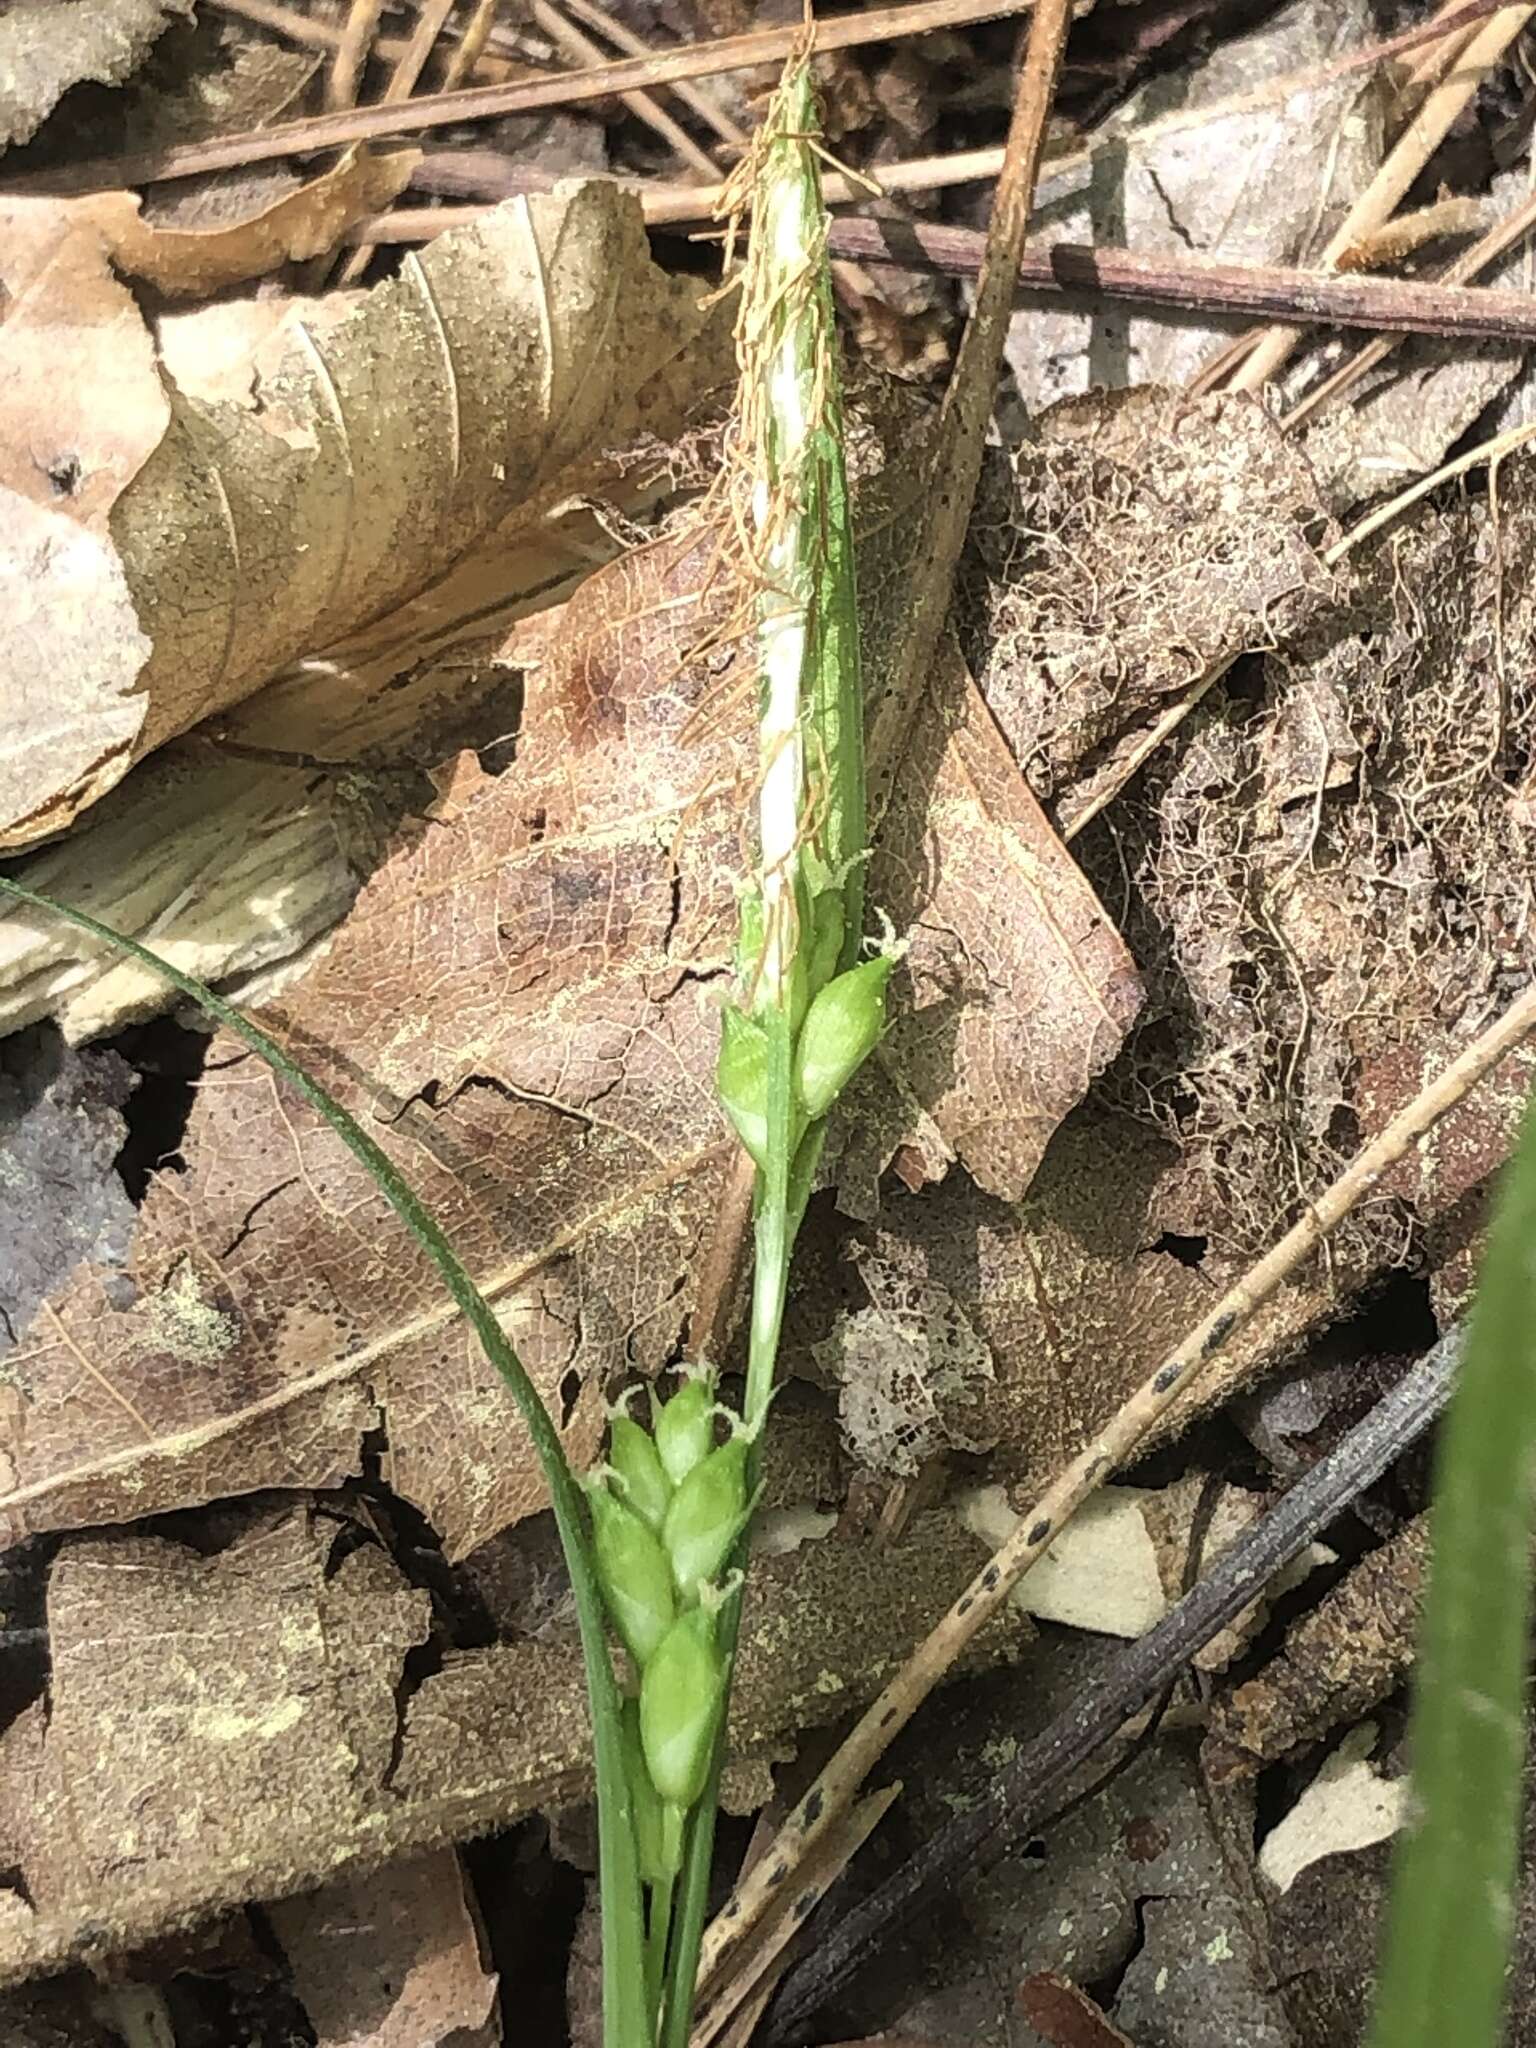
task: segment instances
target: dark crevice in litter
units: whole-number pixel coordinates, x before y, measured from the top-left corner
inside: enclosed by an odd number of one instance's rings
[[[1209,1240],[1204,1236],[1179,1234],[1171,1231],[1165,1231],[1146,1249],[1153,1254],[1164,1254],[1173,1258],[1186,1268],[1195,1269],[1200,1266],[1208,1250]]]
[[[181,1147],[211,1043],[210,1033],[165,1016],[120,1032],[108,1044],[140,1074],[139,1083],[122,1110],[128,1133],[115,1163],[130,1201],[141,1206],[154,1174],[185,1170]]]

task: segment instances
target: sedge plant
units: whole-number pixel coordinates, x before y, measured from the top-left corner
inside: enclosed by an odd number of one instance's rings
[[[634,1388],[611,1409],[608,1458],[583,1480],[571,1473],[558,1432],[490,1305],[397,1167],[354,1118],[265,1031],[193,977],[92,917],[0,875],[0,894],[36,912],[59,917],[147,967],[233,1033],[318,1112],[356,1156],[426,1253],[519,1407],[543,1469],[574,1591],[589,1702],[599,1823],[604,2048],[684,2048],[691,2021],[749,1524],[785,1306],[791,1251],[816,1176],[828,1111],[880,1037],[896,945],[865,946],[863,707],[839,380],[808,50],[794,55],[730,195],[752,218],[737,331],[741,379],[726,475],[734,534],[750,592],[758,683],[757,870],[742,890],[732,998],[723,1011],[717,1082],[722,1107],[755,1165],[754,1266],[746,1386],[740,1414],[721,1406],[710,1369],[697,1367],[667,1400]],[[618,1677],[609,1631],[626,1654]]]

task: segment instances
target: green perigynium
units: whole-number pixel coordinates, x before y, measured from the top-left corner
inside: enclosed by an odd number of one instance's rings
[[[716,1730],[723,1701],[724,1673],[716,1641],[716,1622],[710,1609],[700,1606],[680,1614],[647,1665],[642,1680],[639,1711],[642,1746],[651,1781],[661,1798],[686,1810],[698,1800],[708,1776]]]
[[[655,1439],[626,1413],[618,1412],[611,1418],[609,1463],[621,1483],[622,1500],[658,1535],[672,1497],[673,1484],[660,1459]]]
[[[700,1600],[725,1567],[745,1520],[747,1501],[746,1472],[748,1445],[744,1437],[736,1437],[708,1454],[677,1487],[663,1524],[663,1543],[670,1560],[680,1600],[686,1605]]]
[[[714,1448],[717,1405],[713,1383],[703,1376],[689,1379],[658,1407],[655,1424],[655,1441],[659,1459],[674,1486],[681,1483]]]
[[[652,1400],[652,1430],[634,1421],[626,1398],[611,1411],[609,1458],[587,1481],[598,1583],[616,1631],[635,1665],[640,1692],[624,1702],[624,1731],[637,1860],[659,1926],[666,1916],[671,1883],[680,1868],[686,1818],[706,1777],[724,1697],[724,1663],[716,1642],[715,1614],[726,1594],[722,1575],[746,1518],[748,1441],[740,1432],[716,1446],[717,1403],[712,1377],[690,1377],[668,1400]]]
[[[880,1039],[884,1028],[886,986],[895,962],[891,956],[883,954],[841,973],[817,990],[796,1039],[794,1051],[794,1087],[799,1108],[812,1120],[824,1116]]]
[[[642,1669],[672,1625],[676,1609],[673,1574],[669,1559],[658,1537],[633,1510],[599,1482],[588,1487],[597,1575],[614,1626],[633,1659]]]

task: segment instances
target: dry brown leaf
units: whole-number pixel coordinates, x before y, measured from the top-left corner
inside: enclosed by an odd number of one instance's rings
[[[515,770],[460,789],[453,817],[427,825],[374,877],[329,953],[298,990],[289,1033],[300,1056],[388,1142],[499,1311],[582,1465],[596,1448],[604,1382],[628,1364],[655,1369],[677,1337],[690,1264],[728,1146],[711,1085],[717,1026],[708,976],[728,951],[736,838],[735,781],[723,744],[683,740],[690,700],[670,675],[707,544],[627,556],[572,600],[560,650],[538,679]],[[190,1169],[153,1186],[126,1273],[80,1271],[10,1361],[26,1408],[4,1445],[15,1462],[0,1508],[12,1528],[112,1519],[268,1484],[329,1484],[357,1464],[359,1434],[385,1412],[393,1483],[429,1513],[458,1556],[543,1501],[542,1480],[506,1392],[363,1172],[313,1115],[233,1047],[216,1049],[183,1145]]]
[[[503,2038],[497,2008],[497,1977],[486,1966],[483,1931],[457,1850],[445,1849],[336,1881],[317,1891],[269,1905],[266,1916],[291,1968],[295,1990],[313,2025],[317,2048],[496,2048]]]
[[[106,228],[112,261],[119,272],[141,279],[169,297],[203,297],[258,277],[291,261],[303,261],[333,250],[342,232],[355,221],[390,204],[406,186],[421,153],[413,148],[379,152],[356,144],[342,152],[330,169],[271,198],[261,195],[253,212],[241,192],[209,194],[197,224],[142,217],[137,211]],[[74,210],[97,209],[99,201],[72,202]]]
[[[910,940],[903,973],[912,991],[881,1049],[885,1067],[898,1070],[947,1148],[982,1188],[1007,1200],[1022,1197],[1059,1122],[1118,1050],[1142,1000],[1139,979],[1128,951],[1018,772],[1006,743],[969,675],[954,660],[942,665],[934,686],[940,705],[960,699],[951,725],[929,716],[914,736],[871,868],[871,899]]]
[[[22,676],[48,676],[46,716],[32,686],[7,692],[1,734],[0,843],[17,844],[58,829],[115,783],[136,758],[213,712],[237,703],[278,671],[413,598],[514,513],[528,514],[567,470],[597,453],[637,391],[701,329],[694,289],[651,264],[637,203],[603,183],[567,195],[508,202],[471,228],[446,236],[324,327],[297,319],[267,335],[250,356],[243,398],[208,404],[160,383],[152,347],[126,291],[108,273],[99,227],[83,227],[47,254],[50,326],[81,331],[131,369],[134,404],[105,407],[82,370],[67,383],[85,392],[61,413],[59,348],[38,331],[31,277],[2,336],[13,459],[0,481],[30,506],[8,510],[23,563],[40,553],[39,512],[57,523],[48,540],[60,548],[77,516],[98,529],[110,511],[112,552],[67,587],[60,644],[37,632]],[[34,272],[44,231],[33,226],[26,264]],[[138,624],[121,618],[125,588]]]
[[[27,141],[69,88],[86,80],[117,85],[130,76],[174,18],[190,16],[193,0],[91,0],[91,5],[60,7],[52,0],[15,0],[0,17],[0,146]]]
[[[84,1541],[63,1551],[49,1578],[51,1673],[47,1706],[28,1708],[5,1737],[0,1793],[12,1846],[26,1873],[27,1911],[11,1910],[3,1927],[5,1976],[54,1954],[63,1923],[114,1919],[128,1873],[153,1870],[184,1911],[206,1897],[206,1875],[187,1845],[216,1843],[226,1869],[245,1869],[258,1884],[294,1866],[324,1867],[324,1845],[352,1837],[377,1810],[391,1766],[398,1719],[395,1692],[406,1651],[427,1636],[429,1596],[406,1586],[379,1549],[356,1549],[328,1574],[336,1526],[298,1510],[272,1516],[212,1558],[159,1538]]]

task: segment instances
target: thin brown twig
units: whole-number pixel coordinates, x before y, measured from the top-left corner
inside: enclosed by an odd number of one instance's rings
[[[716,1984],[750,1928],[770,1910],[780,1889],[829,1827],[845,1812],[865,1777],[912,1715],[1078,1508],[1190,1390],[1210,1362],[1403,1157],[1536,1027],[1536,988],[1534,983],[1394,1117],[1278,1242],[1250,1268],[1054,1480],[869,1708],[782,1826],[775,1847],[733,1894],[706,1933],[701,1962],[701,1994]]]
[[[337,36],[325,84],[324,103],[329,110],[338,110],[355,105],[362,71],[382,14],[383,0],[352,0]]]
[[[373,105],[341,113],[304,117],[201,142],[87,161],[64,169],[9,182],[6,192],[69,194],[147,184],[448,125],[534,111],[781,61],[804,33],[798,23],[703,42],[559,74],[427,96],[399,106]],[[900,39],[941,29],[1014,15],[1027,10],[1028,0],[909,0],[901,4],[823,17],[816,24],[817,49],[826,51]]]
[[[316,18],[278,0],[206,0],[220,12],[249,21],[306,48],[334,52],[344,32],[334,24]],[[516,66],[508,60],[484,53],[483,40],[465,74],[477,72],[488,81],[504,79]],[[408,46],[404,37],[380,36],[372,45],[375,54],[384,61],[395,62]],[[484,0],[494,17],[496,0]],[[468,41],[471,30],[466,29],[463,41]]]
[[[1370,70],[1445,36],[1452,26],[1477,22],[1495,11],[1501,0],[1467,0],[1454,13],[1362,46],[1328,62],[1286,74],[1247,91],[1198,108],[1171,111],[1136,130],[1136,145],[1266,107],[1358,71]],[[680,78],[705,77],[783,58],[795,34],[787,28],[687,47],[715,51],[715,58],[677,68],[676,53],[634,52],[639,70],[618,81],[624,85],[676,84]],[[889,8],[864,15],[831,16],[817,24],[821,48],[849,47],[989,17],[990,11],[917,20],[932,10]],[[887,190],[933,189],[950,182],[991,181],[1002,162],[1002,149],[988,148],[881,167],[881,181]],[[157,169],[158,157],[105,159],[80,167],[96,181],[76,190],[135,184],[258,159],[239,152],[252,135],[222,139],[236,153],[216,163],[195,162],[185,168]],[[211,0],[224,11],[244,16],[312,48],[333,49],[338,31],[276,0]],[[1118,135],[1050,160],[1054,172],[1076,173],[1126,142]],[[684,221],[710,219],[715,188],[702,204],[696,188],[674,188],[677,211],[654,218]],[[573,87],[574,73],[539,82],[549,90],[538,106],[572,102],[591,95]],[[441,122],[529,110],[522,102],[465,113],[462,99],[440,115]],[[334,147],[356,138],[345,131],[294,148]],[[377,46],[381,55],[392,56],[400,45],[384,37]],[[882,25],[900,14],[913,16],[905,29]],[[856,196],[828,177],[828,194]],[[616,90],[611,70],[593,92]],[[737,55],[743,40],[754,40],[755,54]],[[1015,0],[1014,12],[1028,5],[1028,0]],[[1040,189],[1055,190],[1055,178]]]
[[[1454,0],[1444,0],[1423,26],[1428,40],[1397,76],[1390,127],[1407,133],[1420,108],[1420,104],[1476,33],[1476,25],[1469,26]],[[1274,345],[1279,328],[1258,328],[1234,338],[1216,352],[1187,383],[1192,396],[1230,385],[1233,378],[1261,350]],[[1388,214],[1377,218],[1367,214],[1360,241],[1385,224]]]
[[[598,0],[565,0],[567,11],[626,54],[642,57],[650,54],[650,46]],[[686,81],[677,81],[672,88],[677,98],[734,151],[743,151],[751,140],[745,130],[721,108],[711,94],[701,91]]]
[[[758,2017],[769,2002],[789,1959],[786,1952],[812,1912],[894,1804],[902,1789],[899,1783],[881,1787],[856,1804],[831,1835],[806,1862],[799,1874],[802,1881],[791,1897],[779,1899],[782,1909],[772,1922],[760,1925],[750,1946],[741,1955],[728,1990],[714,1998],[707,2013],[696,2018],[688,2048],[711,2048],[732,2020],[750,2015],[754,2006]],[[741,2032],[741,2039],[750,2038],[750,2025]]]
[[[718,168],[708,153],[646,90],[633,90],[617,96],[630,113],[652,129],[683,162],[708,178],[715,176]],[[553,0],[528,0],[531,21],[569,56],[588,67],[605,62],[604,53],[591,37],[569,20]]]
[[[420,0],[419,12],[406,46],[394,63],[381,95],[380,105],[403,104],[410,99],[451,13],[454,0]],[[350,250],[337,267],[334,286],[345,289],[359,280],[372,254],[372,245],[365,242]]]
[[[1137,254],[1126,250],[1060,243],[1049,250],[1024,250],[1019,265],[1019,294],[1053,300],[1078,296],[1186,311],[1294,316],[1325,325],[1407,334],[1536,340],[1536,302],[1524,291],[1463,288],[1450,282],[1367,278],[1356,274],[1328,274],[1277,266],[1244,266]],[[845,217],[831,223],[828,252],[869,265],[933,270],[969,277],[978,272],[986,237],[972,229]],[[403,209],[364,218],[348,231],[353,237],[375,241],[419,241],[482,219],[487,207],[474,206]],[[1536,200],[1523,209],[1517,232],[1530,232],[1536,221]],[[637,185],[649,221],[644,187]]]
[[[452,47],[444,70],[439,89],[444,92],[455,91],[474,75],[494,26],[500,0],[475,0],[474,8],[459,37]]]
[[[1536,193],[1531,194],[1443,270],[1437,282],[1442,285],[1463,285],[1490,265],[1536,227]],[[1341,365],[1285,415],[1280,423],[1285,430],[1294,430],[1357,383],[1392,353],[1400,341],[1394,336],[1384,336],[1371,342]]]
[[[1477,445],[1423,477],[1372,511],[1325,552],[1323,559],[1331,566],[1342,560],[1351,550],[1442,484],[1487,462],[1494,469],[1505,457],[1536,439],[1536,420],[1507,430]]]

